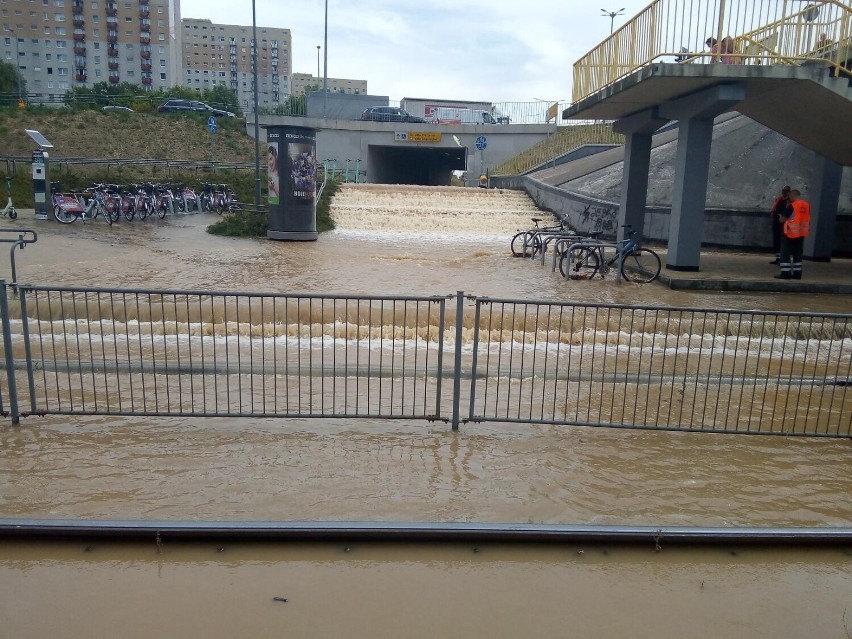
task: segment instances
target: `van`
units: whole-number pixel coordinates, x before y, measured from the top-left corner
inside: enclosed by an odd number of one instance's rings
[[[456,125],[469,124],[479,125],[486,124],[498,124],[489,111],[463,108],[449,107],[435,107],[432,111],[430,121],[434,124]]]

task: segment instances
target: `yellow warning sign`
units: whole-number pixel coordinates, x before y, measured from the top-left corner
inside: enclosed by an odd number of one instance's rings
[[[413,142],[430,142],[434,143],[441,142],[442,134],[438,132],[408,132],[408,141]]]

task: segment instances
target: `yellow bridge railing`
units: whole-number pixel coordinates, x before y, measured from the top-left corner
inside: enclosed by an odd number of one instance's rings
[[[798,65],[808,62],[824,64],[833,68],[837,74],[849,74],[852,55],[852,8],[850,0],[826,0],[805,5],[795,0],[656,0],[574,64],[573,102],[582,100],[637,70],[659,61],[707,64],[779,64]]]

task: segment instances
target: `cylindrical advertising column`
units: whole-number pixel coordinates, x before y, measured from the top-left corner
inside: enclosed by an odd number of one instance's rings
[[[267,237],[274,240],[311,241],[318,239],[316,228],[316,130],[304,127],[277,125],[265,126],[267,133],[267,171],[269,223]]]

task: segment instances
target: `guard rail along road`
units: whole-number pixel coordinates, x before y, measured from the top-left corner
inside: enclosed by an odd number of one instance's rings
[[[562,303],[470,296],[463,293],[429,296],[358,296],[32,286],[18,284],[17,293],[0,280],[0,309],[3,327],[0,411],[14,423],[41,415],[107,415],[366,418],[410,419],[449,422],[454,430],[466,422],[514,422],[728,433],[852,437],[852,315]]]

